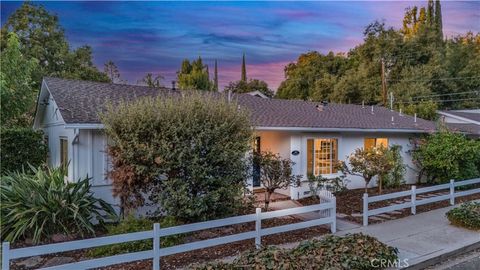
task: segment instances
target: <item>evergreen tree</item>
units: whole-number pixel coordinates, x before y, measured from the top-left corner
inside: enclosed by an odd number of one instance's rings
[[[245,58],[245,54],[244,52],[242,60],[241,75],[241,80],[245,82],[247,82],[246,65]]]
[[[217,60],[215,60],[214,69],[214,76],[213,89],[214,91],[218,91],[218,73],[217,64]]]
[[[208,70],[208,66],[203,64],[203,61],[200,56],[198,59],[191,62],[186,58],[182,63],[181,69],[177,73],[177,78],[179,89],[186,90],[212,90],[212,82],[210,82]]]
[[[436,0],[435,3],[435,23],[436,29],[435,29],[439,38],[439,40],[443,40],[443,27],[441,7],[440,0]]]
[[[434,18],[434,4],[433,0],[428,0],[427,13],[427,25],[430,27],[434,26],[435,21]]]

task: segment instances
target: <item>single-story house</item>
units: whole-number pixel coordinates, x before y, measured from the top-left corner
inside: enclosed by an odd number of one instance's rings
[[[480,109],[471,109],[467,110],[451,110],[439,111],[437,112],[440,117],[440,119],[449,129],[467,134],[468,136],[475,137],[480,137]]]
[[[411,146],[410,139],[435,130],[435,123],[418,118],[400,114],[380,106],[367,106],[347,104],[331,104],[298,100],[271,99],[257,94],[237,94],[232,96],[240,106],[247,108],[251,111],[252,125],[255,129],[256,138],[254,145],[255,150],[275,152],[286,158],[290,158],[294,162],[293,173],[297,175],[303,175],[304,180],[309,173],[331,177],[340,175],[333,166],[337,160],[344,160],[357,148],[379,145],[400,145],[402,149],[401,153],[407,167],[406,180],[410,182],[415,181],[417,173],[410,154]],[[49,165],[54,166],[68,164],[68,176],[71,181],[87,175],[91,177],[95,195],[113,203],[107,172],[110,168],[108,156],[105,151],[107,144],[107,140],[102,130],[103,126],[97,114],[109,100],[131,100],[141,97],[174,94],[180,91],[169,89],[157,89],[141,86],[124,85],[52,78],[44,78],[39,96],[33,128],[44,130],[49,149]],[[305,183],[298,187],[291,187],[287,190],[279,191],[295,199],[308,195],[308,185]],[[359,188],[365,186],[361,177],[349,177],[348,188]],[[252,188],[260,188],[259,180],[253,179],[249,182]]]

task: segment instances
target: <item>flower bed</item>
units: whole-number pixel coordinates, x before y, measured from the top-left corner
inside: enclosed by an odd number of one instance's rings
[[[245,252],[231,263],[215,262],[202,265],[191,266],[191,268],[199,270],[234,269],[311,269],[314,265],[316,269],[371,269],[376,266],[375,262],[383,260],[393,262],[398,259],[397,250],[382,243],[373,237],[361,234],[353,234],[342,237],[330,235],[320,240],[312,240],[303,242],[294,249],[289,250],[271,246],[262,249]]]

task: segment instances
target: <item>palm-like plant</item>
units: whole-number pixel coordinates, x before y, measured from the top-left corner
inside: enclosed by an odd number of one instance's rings
[[[32,237],[34,244],[57,233],[70,234],[79,233],[82,237],[86,234],[95,234],[94,223],[103,224],[106,219],[116,219],[116,215],[112,206],[100,199],[94,197],[91,191],[90,178],[85,178],[73,183],[65,181],[66,171],[62,168],[45,169],[32,167],[32,173],[18,172],[11,173],[1,177],[0,189],[2,202],[0,207],[1,221],[1,233],[2,239],[12,242],[23,237]]]

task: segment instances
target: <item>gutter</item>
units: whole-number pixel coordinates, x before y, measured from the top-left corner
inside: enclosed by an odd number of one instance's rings
[[[434,132],[434,130],[428,131],[430,130],[416,129],[373,129],[351,128],[324,128],[302,127],[270,127],[258,126],[254,129],[261,131],[292,131],[315,132],[375,132],[382,132],[405,133],[429,133]]]
[[[324,128],[302,127],[275,127],[255,126],[254,129],[261,131],[291,131],[314,132],[367,132],[371,133],[382,132],[405,133],[430,133],[435,131],[424,130],[418,129],[372,129],[350,128]],[[73,123],[70,124],[66,124],[65,127],[67,129],[104,129],[104,124],[93,124]]]

